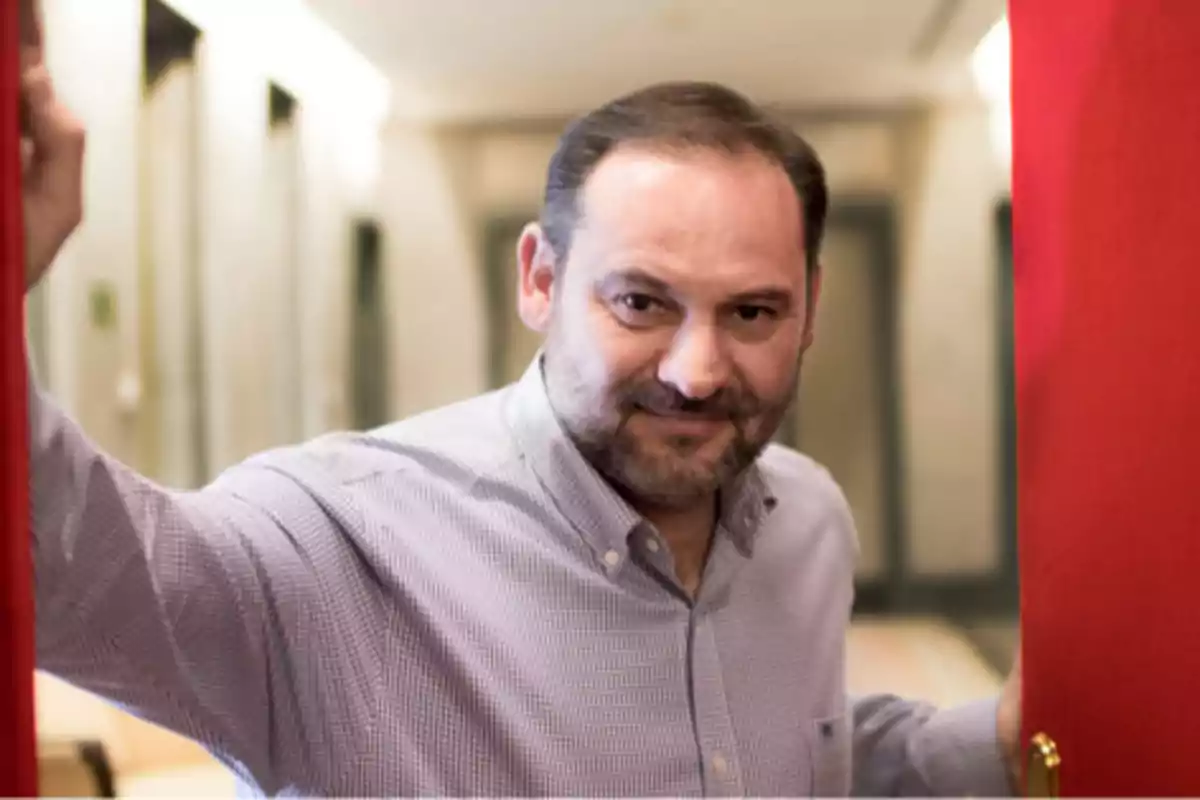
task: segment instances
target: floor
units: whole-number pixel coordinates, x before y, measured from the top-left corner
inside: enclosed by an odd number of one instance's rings
[[[1012,665],[1019,636],[1019,626],[1015,615],[1001,616],[970,617],[957,620],[957,624],[983,657],[996,669],[1005,675]]]
[[[196,765],[131,775],[117,780],[117,793],[119,797],[151,799],[156,798],[232,798],[237,796],[237,787],[233,775],[215,762],[208,765]]]
[[[927,700],[946,707],[995,694],[1011,660],[1016,628],[1010,620],[973,620],[963,627],[936,617],[920,618],[856,618],[847,640],[847,682],[851,694],[883,692]],[[117,776],[118,794],[123,797],[156,798],[181,797],[233,797],[236,789],[231,775],[205,756],[201,762],[190,757],[186,766],[164,769],[143,768]],[[165,755],[174,745],[169,742],[161,746]]]
[[[939,706],[951,706],[990,696],[999,689],[1003,673],[987,660],[973,640],[961,629],[935,617],[925,618],[863,618],[856,620],[849,633],[847,644],[847,686],[851,694],[883,692],[930,701]]]

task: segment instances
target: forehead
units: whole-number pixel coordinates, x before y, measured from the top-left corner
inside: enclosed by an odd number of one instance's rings
[[[580,225],[573,244],[604,266],[635,266],[652,271],[673,282],[683,280],[725,283],[768,280],[796,283],[804,274],[803,228],[799,198],[782,167],[756,152],[732,153],[700,148],[682,149],[624,145],[602,159],[585,184],[582,194]],[[614,265],[614,261],[632,261],[637,263]]]

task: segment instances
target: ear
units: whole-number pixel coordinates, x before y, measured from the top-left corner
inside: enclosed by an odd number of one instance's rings
[[[540,333],[545,333],[550,322],[557,257],[539,224],[531,223],[525,227],[517,243],[517,257],[519,273],[518,312],[523,322],[531,329]]]
[[[802,336],[802,351],[806,351],[813,343],[815,336],[815,322],[821,286],[823,269],[822,264],[818,261],[813,266],[806,277],[806,302],[804,329]]]

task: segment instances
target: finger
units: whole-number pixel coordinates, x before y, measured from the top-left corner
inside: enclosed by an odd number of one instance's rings
[[[46,144],[41,165],[43,188],[49,198],[59,205],[63,213],[75,225],[81,213],[84,142],[84,131],[79,121],[59,103],[52,108],[53,122],[47,125],[53,131],[43,139]]]
[[[41,65],[22,67],[21,74],[20,108],[19,110],[21,135],[30,138],[35,138],[37,134],[34,129],[36,119],[44,117],[47,109],[54,101],[53,87],[47,70]]]
[[[40,65],[44,62],[44,38],[40,2],[36,0],[17,0],[19,7],[19,57],[20,69],[22,76],[27,69]]]
[[[45,116],[44,111],[54,103],[54,91],[52,82],[48,71],[44,65],[38,64],[22,70],[21,75],[21,98],[29,107],[31,115]]]
[[[82,130],[77,121],[57,99],[49,73],[44,66],[37,66],[26,71],[22,76],[22,100],[28,117],[29,133],[39,157],[52,160],[61,154],[71,152],[80,147]]]
[[[29,134],[33,151],[32,163],[27,185],[37,202],[44,202],[54,207],[66,217],[78,217],[81,198],[82,167],[84,138],[81,124],[56,98],[48,72],[42,65],[28,70],[22,76],[22,92],[28,112]]]
[[[73,227],[81,217],[84,140],[83,129],[78,120],[59,104],[55,103],[41,116],[34,114],[32,118],[34,165],[33,187],[43,202],[56,208],[56,214]]]
[[[31,115],[29,105],[23,93],[19,102],[19,127],[20,135],[23,141],[28,140],[31,136],[31,123],[30,119]]]
[[[43,64],[43,53],[39,48],[22,46],[19,49],[19,68],[22,75],[28,70]]]
[[[40,5],[36,0],[19,0],[19,14],[20,44],[23,51],[27,48],[41,52],[44,46],[43,29]]]

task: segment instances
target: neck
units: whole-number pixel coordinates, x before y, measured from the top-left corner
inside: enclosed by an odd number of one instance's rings
[[[716,522],[717,500],[713,495],[706,501],[702,501],[685,508],[668,508],[640,505],[635,508],[644,518],[654,526],[666,542],[673,557],[676,575],[683,588],[694,597],[699,588],[711,543]]]

